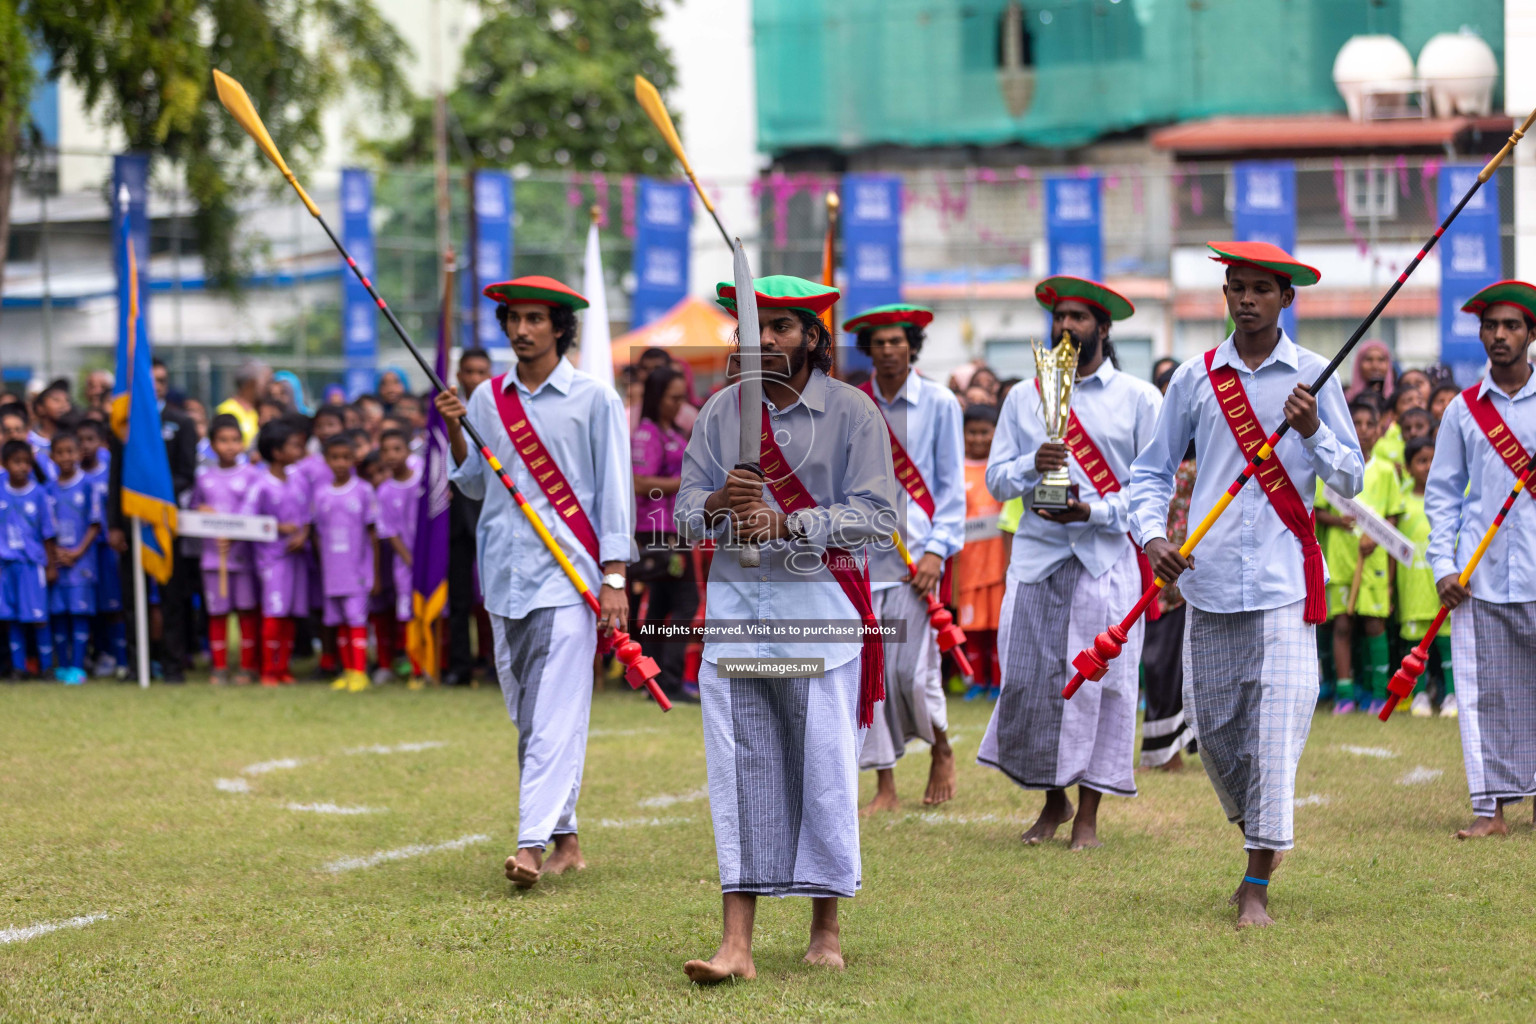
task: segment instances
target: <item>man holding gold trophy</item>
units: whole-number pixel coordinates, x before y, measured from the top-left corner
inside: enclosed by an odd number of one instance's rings
[[[986,472],[987,489],[1000,501],[1022,496],[1027,507],[1015,537],[1000,620],[999,656],[1003,664],[1003,687],[978,755],[978,763],[999,769],[1025,789],[1046,790],[1045,806],[1022,840],[1033,845],[1054,837],[1060,825],[1072,820],[1071,849],[1098,847],[1097,810],[1103,792],[1135,797],[1134,746],[1142,626],[1133,629],[1122,656],[1090,693],[1088,686],[1070,702],[1061,699],[1061,686],[1073,673],[1068,659],[1112,623],[1115,611],[1135,602],[1144,586],[1144,562],[1128,537],[1130,510],[1124,489],[1132,462],[1152,436],[1162,398],[1155,387],[1118,370],[1109,336],[1112,321],[1129,318],[1135,309],[1127,299],[1098,282],[1057,275],[1039,283],[1035,298],[1051,315],[1051,348],[1036,347],[1036,386],[1014,387],[1003,405]],[[1079,786],[1076,814],[1066,789]]]

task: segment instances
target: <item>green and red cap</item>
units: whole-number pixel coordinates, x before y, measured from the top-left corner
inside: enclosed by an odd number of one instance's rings
[[[758,308],[797,309],[819,316],[836,303],[840,294],[837,289],[789,275],[774,275],[753,279],[753,285]],[[719,282],[717,286],[717,302],[734,317],[736,313],[736,290],[733,282]]]
[[[1035,289],[1035,296],[1039,304],[1053,313],[1057,302],[1064,300],[1078,301],[1099,309],[1115,321],[1127,319],[1135,313],[1134,306],[1128,299],[1101,283],[1086,279],[1064,275],[1056,275],[1042,280]]]
[[[1299,262],[1284,250],[1270,243],[1255,241],[1242,241],[1206,242],[1206,245],[1218,255],[1211,257],[1214,261],[1231,266],[1250,266],[1285,278],[1294,286],[1309,286],[1319,283],[1321,273],[1315,268]]]
[[[918,306],[900,303],[892,303],[871,308],[844,322],[841,328],[846,332],[857,332],[867,329],[890,326],[897,326],[923,328],[933,321],[934,315],[931,310]]]
[[[487,285],[483,290],[483,295],[501,304],[534,303],[552,306],[563,306],[575,311],[585,310],[590,305],[585,297],[562,283],[550,277],[535,275]]]
[[[1527,318],[1536,321],[1536,286],[1517,280],[1505,280],[1489,285],[1475,294],[1461,307],[1461,311],[1473,314],[1480,317],[1491,306],[1502,304],[1511,305],[1522,311]]]

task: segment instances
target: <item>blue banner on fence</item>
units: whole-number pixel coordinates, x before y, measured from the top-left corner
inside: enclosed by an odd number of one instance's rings
[[[1046,201],[1046,231],[1048,255],[1048,273],[1102,281],[1103,251],[1101,185],[1099,175],[1047,177],[1045,181]]]
[[[118,198],[122,189],[126,188],[128,195],[127,232],[135,253],[139,305],[141,320],[139,337],[146,341],[150,338],[149,296],[151,284],[149,222],[147,207],[148,191],[149,158],[147,154],[129,153],[113,156],[112,219],[115,230],[121,230],[122,214],[118,207]],[[120,281],[127,273],[127,268],[121,265],[123,257],[115,254],[116,270]]]
[[[1234,164],[1234,183],[1235,197],[1233,219],[1234,238],[1238,241],[1256,241],[1270,243],[1294,255],[1296,242],[1295,168],[1292,161],[1244,161]],[[1281,311],[1280,326],[1293,339],[1297,337],[1295,304]]]
[[[488,349],[507,348],[509,344],[495,317],[496,302],[482,296],[483,287],[512,278],[513,255],[512,222],[514,206],[514,192],[510,175],[504,171],[482,170],[475,173],[475,251],[473,255],[473,273],[462,276],[466,292],[464,308],[468,311],[474,303],[479,303],[476,345]]]
[[[345,360],[345,392],[349,401],[372,391],[375,387],[377,355],[377,305],[353,272],[344,265],[342,315],[343,353]],[[374,246],[371,219],[373,197],[371,175],[367,170],[348,168],[341,171],[342,241],[362,273],[372,279],[375,274]]]
[[[687,183],[663,182],[642,178],[639,186],[636,234],[633,258],[635,281],[630,326],[632,330],[659,319],[686,297],[689,279],[689,235],[692,217],[691,188]]]
[[[842,234],[845,287],[838,308],[838,320],[845,320],[873,307],[902,301],[901,225],[902,193],[901,179],[895,175],[847,174],[842,181]],[[844,340],[847,346],[838,356],[839,367],[844,370],[870,369],[869,358],[853,348],[852,335]]]
[[[1479,339],[1479,320],[1459,310],[1474,293],[1503,278],[1497,176],[1485,183],[1471,199],[1438,244],[1441,268],[1439,327],[1441,360],[1455,368],[1458,382],[1470,384],[1481,371],[1486,355]],[[1445,217],[1475,180],[1481,165],[1444,165],[1438,179],[1438,216]]]

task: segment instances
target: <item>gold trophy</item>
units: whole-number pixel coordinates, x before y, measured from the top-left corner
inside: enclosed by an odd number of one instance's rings
[[[1040,417],[1051,443],[1062,443],[1069,425],[1071,395],[1074,390],[1079,351],[1069,332],[1064,331],[1061,339],[1054,348],[1042,348],[1037,342],[1031,341],[1041,402]],[[1045,473],[1033,492],[1032,507],[1049,512],[1067,511],[1070,500],[1078,498],[1078,486],[1071,482],[1068,464],[1059,469]]]

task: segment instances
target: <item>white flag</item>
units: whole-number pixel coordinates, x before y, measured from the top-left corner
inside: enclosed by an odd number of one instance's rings
[[[598,226],[595,222],[590,225],[585,251],[583,292],[590,305],[584,313],[580,341],[580,369],[611,385],[614,381],[609,323],[600,247]]]

